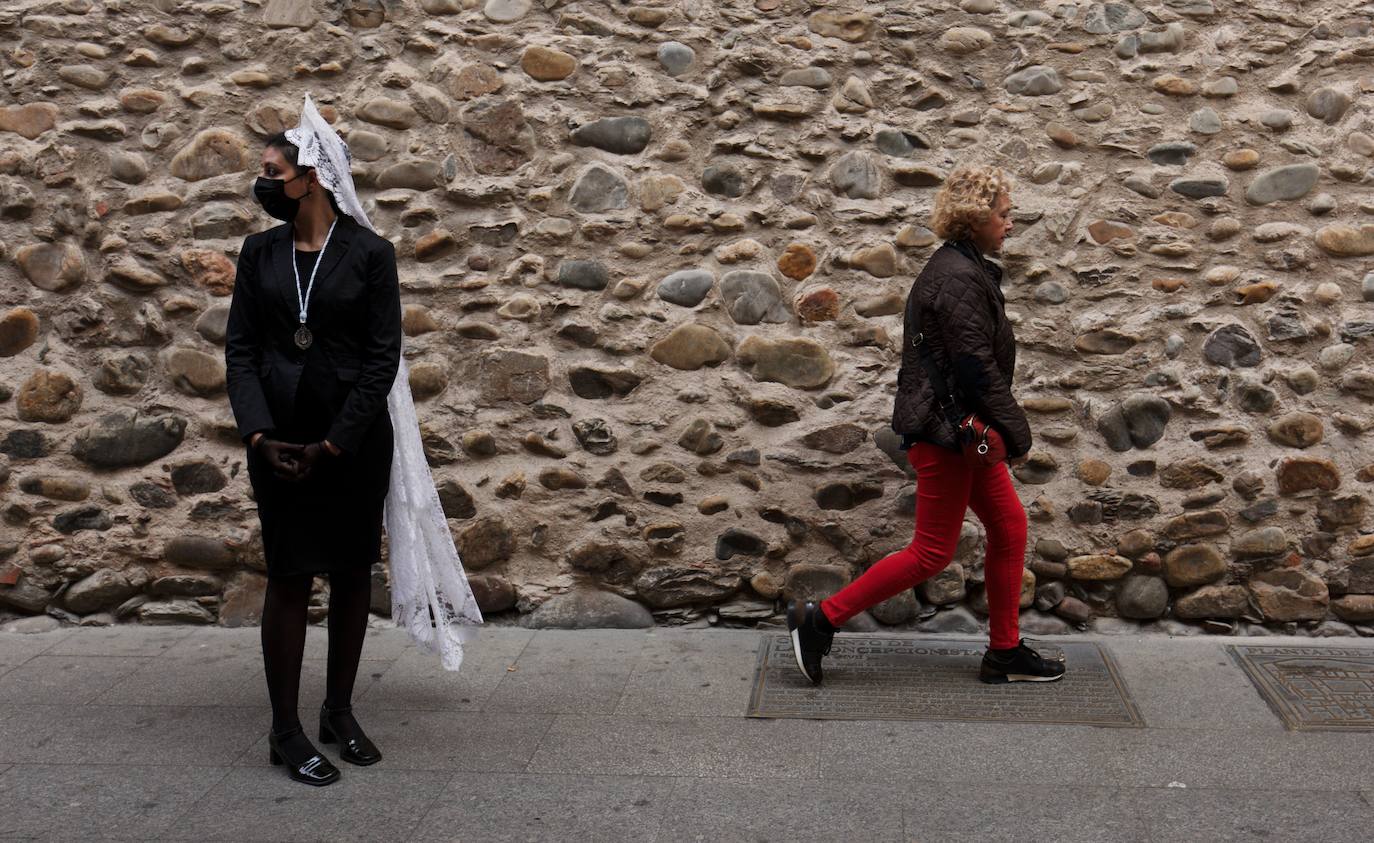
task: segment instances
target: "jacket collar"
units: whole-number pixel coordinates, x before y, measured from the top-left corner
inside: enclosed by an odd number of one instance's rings
[[[294,316],[299,308],[293,267],[295,255],[291,224],[287,223],[272,229],[274,236],[271,246],[271,257],[273,269],[278,279],[278,290],[291,308],[290,312]],[[345,213],[339,213],[335,227],[319,266],[316,282],[317,286],[327,278],[347,253],[354,239],[357,223]],[[302,279],[302,286],[308,284],[308,279]]]
[[[945,245],[961,254],[979,270],[979,275],[989,282],[993,293],[999,301],[1005,303],[1005,296],[1001,288],[1003,271],[1000,265],[992,261],[982,254],[981,250],[969,240],[960,240],[956,241],[946,241]]]

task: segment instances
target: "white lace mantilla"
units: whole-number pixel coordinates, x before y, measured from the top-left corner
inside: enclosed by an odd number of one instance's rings
[[[463,645],[474,638],[482,617],[466,577],[424,455],[415,406],[409,386],[409,368],[403,355],[387,403],[394,430],[394,450],[384,519],[388,537],[393,619],[419,646],[439,656],[445,669],[458,671],[463,658]],[[300,149],[298,164],[315,168],[318,181],[333,194],[340,209],[369,230],[375,230],[358,199],[350,171],[351,158],[345,143],[323,118],[308,94],[303,105],[300,127],[286,131],[287,138]]]

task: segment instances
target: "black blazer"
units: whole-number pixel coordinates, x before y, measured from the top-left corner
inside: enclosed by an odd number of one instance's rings
[[[323,370],[333,376],[333,382],[321,386],[320,392],[330,396],[332,420],[326,439],[344,451],[356,453],[377,415],[386,412],[386,399],[398,370],[401,348],[401,310],[394,246],[342,213],[321,262],[308,309],[308,322],[315,341],[307,353],[299,350],[292,339],[298,326],[298,303],[292,264],[295,259],[291,225],[287,224],[247,237],[240,253],[226,336],[227,390],[240,434],[244,439],[289,424],[307,355],[312,355],[312,372]]]

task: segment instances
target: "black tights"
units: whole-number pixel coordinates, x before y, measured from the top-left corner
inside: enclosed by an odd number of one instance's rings
[[[269,577],[266,593],[261,628],[264,664],[272,712],[272,731],[279,735],[301,727],[298,715],[300,676],[306,635],[308,606],[312,590],[313,576]],[[330,596],[328,620],[328,654],[325,704],[330,708],[344,708],[350,705],[367,625],[370,602],[371,576],[367,566],[357,570],[330,574]]]

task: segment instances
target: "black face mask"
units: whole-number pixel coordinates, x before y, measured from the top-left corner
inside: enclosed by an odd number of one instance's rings
[[[270,216],[286,222],[292,222],[299,211],[300,200],[289,197],[284,193],[286,184],[308,173],[304,172],[291,179],[271,179],[259,176],[254,185],[254,194],[256,199]]]

